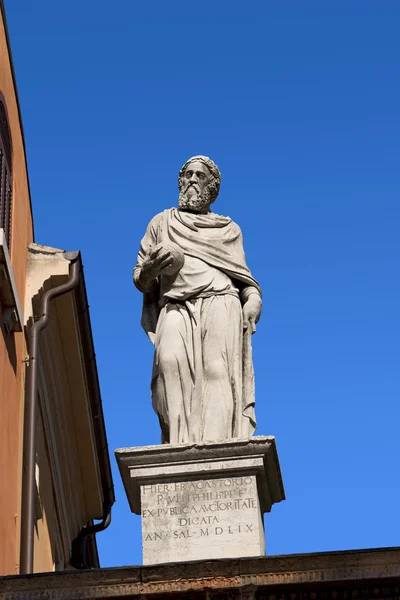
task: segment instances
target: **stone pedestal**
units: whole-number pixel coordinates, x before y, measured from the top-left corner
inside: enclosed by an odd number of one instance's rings
[[[218,558],[232,558],[265,555],[265,540],[262,513],[270,511],[273,504],[285,498],[274,437],[255,436],[247,440],[237,439],[197,444],[166,445],[130,448],[116,450],[116,457],[132,512],[142,515],[143,564],[152,564]]]

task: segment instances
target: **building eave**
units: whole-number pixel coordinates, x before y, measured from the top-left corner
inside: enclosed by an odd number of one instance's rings
[[[81,275],[79,283],[74,292],[82,341],[84,356],[86,377],[88,385],[92,412],[92,417],[95,433],[103,491],[104,499],[111,507],[115,501],[114,490],[105,424],[96,357],[94,346],[87,294],[82,262],[81,263]]]
[[[90,317],[86,286],[82,262],[79,254],[81,274],[78,286],[74,289],[74,293],[83,350],[86,378],[91,406],[92,421],[94,429],[103,495],[103,501],[104,519],[107,520],[107,511],[111,516],[111,508],[115,501],[114,489],[104,416],[93,336]],[[87,555],[87,565],[96,568],[100,566],[97,544],[95,535],[91,534],[86,541]],[[92,520],[88,525],[89,529],[96,530]],[[85,535],[83,529],[80,536]],[[84,554],[77,559],[83,558]],[[100,532],[102,527],[98,526]]]
[[[28,397],[40,402],[48,453],[52,458],[50,468],[53,478],[57,483],[54,493],[58,506],[58,516],[60,532],[60,548],[58,552],[65,564],[69,563],[76,567],[76,539],[78,539],[79,553],[87,551],[87,560],[79,561],[79,568],[83,565],[98,567],[99,562],[94,534],[106,528],[110,521],[111,507],[115,500],[106,433],[83,268],[80,252],[65,252],[59,249],[33,244],[28,247],[27,289],[25,319],[29,340],[29,354],[30,364],[26,379],[30,384]],[[21,548],[33,548],[25,539],[32,530],[29,522],[26,527],[21,527]],[[25,550],[22,573],[31,573],[33,568],[33,558],[25,561]],[[67,446],[64,436],[74,441],[68,457],[63,450]],[[26,515],[31,510],[32,502],[26,498]],[[26,453],[25,464],[31,464],[31,453]],[[27,448],[36,447],[36,442],[27,443]],[[101,519],[100,523],[93,525],[93,519]],[[53,377],[46,377],[46,373],[53,373]],[[26,482],[25,490],[31,489]],[[39,330],[37,326],[46,321]],[[36,326],[36,337],[32,335]],[[37,365],[35,378],[33,369]],[[71,489],[80,490],[74,494]]]

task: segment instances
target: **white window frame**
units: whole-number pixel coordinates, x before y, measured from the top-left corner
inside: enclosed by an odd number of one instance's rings
[[[23,331],[23,315],[17,289],[8,249],[7,239],[4,230],[0,227],[0,298],[3,309],[3,318],[6,330],[9,332],[19,332]]]

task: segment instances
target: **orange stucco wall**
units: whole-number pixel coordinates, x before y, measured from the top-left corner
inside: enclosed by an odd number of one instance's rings
[[[3,327],[2,309],[0,304],[0,324],[1,328],[0,339],[0,575],[18,573],[20,499],[21,477],[21,457],[22,447],[21,442],[23,410],[23,395],[25,368],[23,361],[27,356],[24,333],[6,334]],[[11,262],[22,308],[24,304],[27,252],[27,244],[32,241],[33,231],[23,141],[13,80],[3,21],[0,13],[0,91],[4,98],[8,115],[12,141],[13,203]]]

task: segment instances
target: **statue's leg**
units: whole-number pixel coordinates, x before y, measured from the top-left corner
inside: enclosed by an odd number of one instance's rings
[[[234,436],[234,427],[236,415],[241,399],[241,379],[242,369],[241,364],[242,342],[242,311],[239,299],[231,295],[222,295],[204,299],[201,320],[203,338],[203,440],[210,440],[228,439]]]
[[[189,362],[191,335],[188,336],[186,308],[177,304],[167,304],[163,309],[160,315],[157,327],[155,347],[155,375],[152,384],[153,405],[161,420],[166,423],[169,431],[169,443],[178,443],[188,441],[188,415],[192,382]]]

